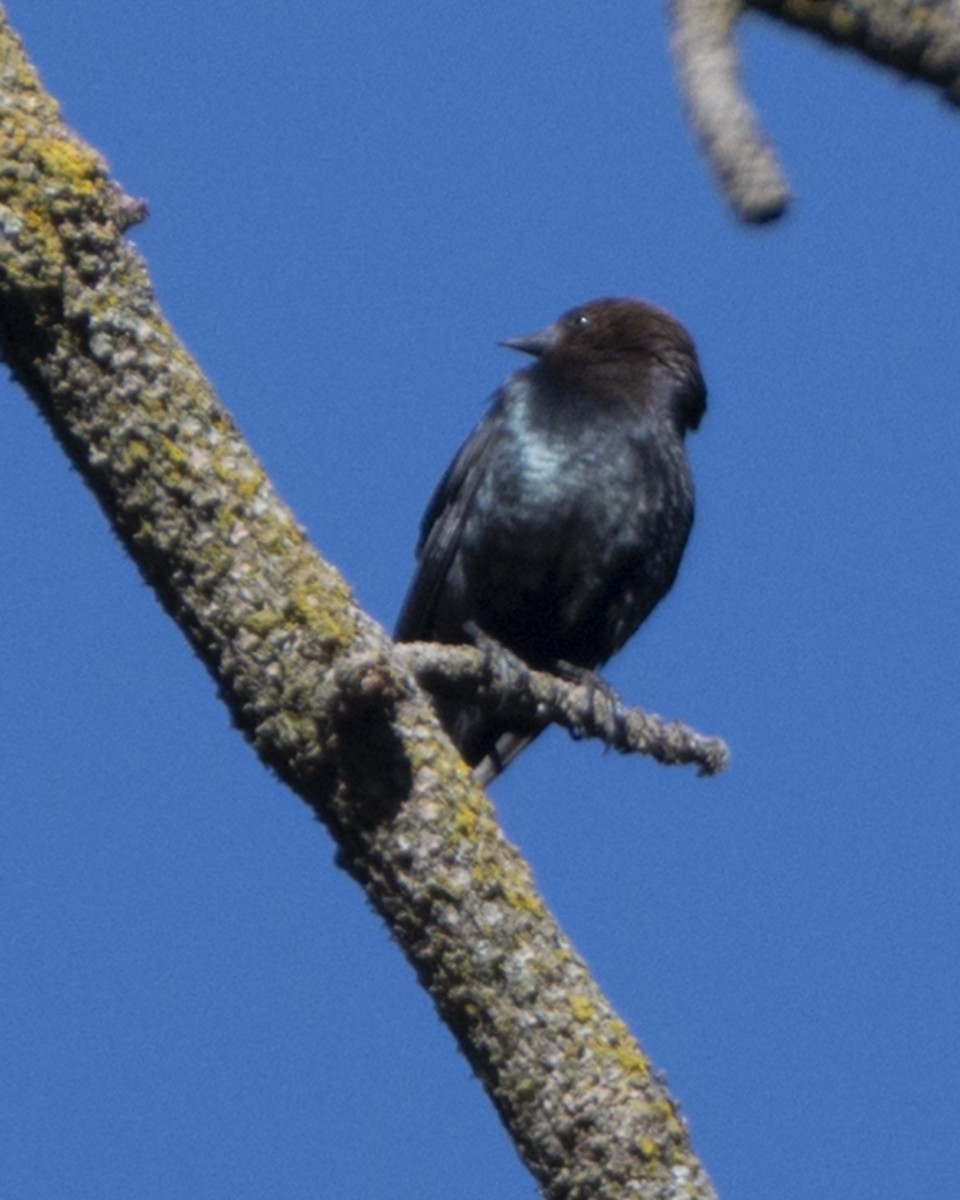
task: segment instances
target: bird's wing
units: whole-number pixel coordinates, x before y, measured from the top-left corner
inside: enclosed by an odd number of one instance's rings
[[[437,486],[423,517],[417,549],[418,567],[397,622],[395,637],[398,641],[433,640],[437,603],[442,593],[478,486],[503,435],[502,423],[496,421],[496,403],[468,437]]]

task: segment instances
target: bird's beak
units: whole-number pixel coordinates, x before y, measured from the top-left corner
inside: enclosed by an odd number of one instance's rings
[[[558,337],[558,329],[554,323],[541,330],[528,334],[505,339],[499,343],[501,346],[539,357],[549,350],[556,344]]]

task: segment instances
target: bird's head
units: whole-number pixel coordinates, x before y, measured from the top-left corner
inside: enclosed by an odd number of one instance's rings
[[[633,298],[601,298],[571,309],[542,330],[504,340],[502,346],[535,356],[548,372],[572,379],[621,379],[625,385],[636,382],[653,383],[659,374],[671,383],[668,400],[672,413],[683,428],[696,428],[705,410],[706,392],[694,343],[684,326],[665,310]],[[654,387],[653,394],[661,395],[660,389]]]

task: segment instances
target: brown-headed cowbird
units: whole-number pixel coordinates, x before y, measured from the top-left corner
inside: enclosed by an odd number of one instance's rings
[[[531,667],[568,674],[570,667],[592,671],[620,648],[670,589],[680,564],[694,513],[693,485],[684,449],[685,432],[698,426],[705,409],[706,392],[692,338],[672,315],[636,299],[600,299],[569,311],[544,330],[501,343],[535,357],[535,363],[510,375],[442,478],[424,516],[418,548],[418,567],[398,622],[396,640],[470,643],[474,629],[511,650]],[[505,724],[473,707],[440,702],[437,711],[455,743],[482,783],[491,780],[541,727]]]

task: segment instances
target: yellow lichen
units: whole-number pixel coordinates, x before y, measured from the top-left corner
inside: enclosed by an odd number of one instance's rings
[[[128,466],[137,466],[149,463],[151,457],[149,445],[141,439],[133,438],[128,441],[125,448],[126,454],[126,462]]]
[[[503,888],[503,895],[508,904],[516,910],[541,915],[545,912],[544,905],[534,890],[528,887],[521,887],[509,886],[505,884]]]
[[[71,185],[79,195],[89,195],[94,191],[96,179],[101,175],[99,158],[70,140],[61,138],[36,139],[34,146],[37,159],[45,172]]]
[[[180,474],[185,473],[188,462],[188,457],[183,448],[170,438],[165,437],[161,439],[160,443],[168,460],[180,469]]]
[[[615,1018],[608,1023],[609,1039],[605,1045],[596,1047],[598,1054],[613,1059],[621,1070],[630,1075],[646,1078],[651,1072],[650,1062],[622,1020]]]
[[[264,637],[284,623],[282,615],[273,610],[262,610],[249,614],[244,621],[244,626],[250,631],[260,637]]]
[[[459,804],[456,809],[453,826],[455,836],[470,840],[474,839],[479,820],[479,816],[475,808],[467,804]]]
[[[573,994],[570,999],[570,1006],[573,1012],[575,1019],[580,1022],[586,1022],[592,1019],[596,1014],[596,1007],[592,1001],[588,996],[581,994]]]

